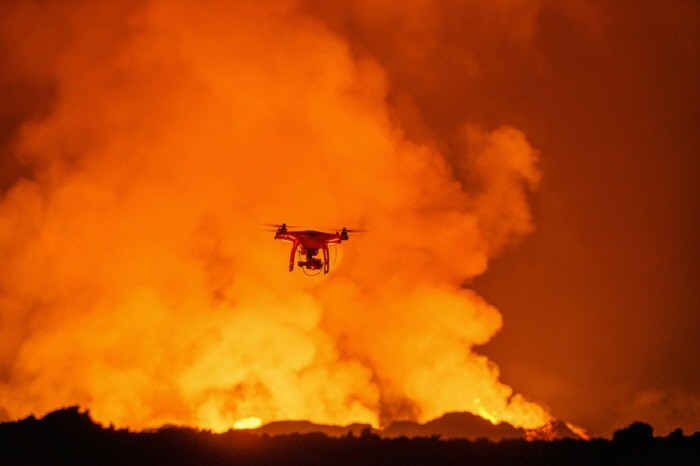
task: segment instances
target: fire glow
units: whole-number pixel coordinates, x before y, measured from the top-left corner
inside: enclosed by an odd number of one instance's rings
[[[452,164],[434,144],[413,141],[389,114],[386,77],[378,61],[353,56],[344,40],[288,2],[244,3],[152,2],[142,5],[89,2],[75,10],[60,3],[20,4],[4,22],[20,25],[5,31],[17,41],[17,57],[29,73],[43,73],[55,85],[56,97],[47,116],[23,126],[15,150],[28,172],[5,191],[0,206],[0,303],[2,311],[0,410],[10,419],[75,404],[87,407],[98,421],[137,428],[176,422],[214,430],[257,427],[264,420],[304,419],[327,424],[368,423],[377,427],[397,419],[428,420],[450,411],[469,411],[492,421],[533,429],[550,420],[548,412],[499,381],[498,367],[471,348],[486,343],[502,326],[500,313],[461,283],[486,271],[487,261],[507,244],[532,230],[526,195],[539,181],[535,152],[518,129],[504,126],[489,130],[463,122],[464,159]],[[283,221],[310,226],[349,225],[365,228],[371,233],[348,242],[331,274],[313,279],[286,270],[287,249],[256,229],[258,223]],[[42,37],[30,42],[21,33],[37,16],[68,25],[69,34],[52,23],[32,29]]]
[[[244,418],[240,419],[233,424],[233,428],[239,430],[251,429],[255,429],[262,426],[262,419],[255,417]]]

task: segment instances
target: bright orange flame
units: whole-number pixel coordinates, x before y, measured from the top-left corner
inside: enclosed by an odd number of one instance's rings
[[[240,419],[233,424],[233,429],[254,429],[260,427],[262,424],[262,419],[255,417],[244,418]]]
[[[580,438],[584,440],[591,440],[591,437],[592,438],[584,428],[575,425],[570,423],[566,422],[565,425]]]
[[[333,424],[368,423],[377,426],[401,417],[425,421],[449,411],[472,411],[492,421],[533,428],[550,420],[545,408],[524,399],[498,380],[498,367],[470,349],[489,340],[501,328],[501,314],[460,283],[485,271],[488,258],[531,227],[524,189],[537,183],[536,155],[521,132],[507,126],[490,131],[464,125],[464,162],[452,167],[435,145],[413,143],[389,116],[385,75],[378,62],[353,58],[343,40],[289,4],[224,2],[217,8],[196,2],[152,3],[121,8],[123,23],[115,22],[111,4],[92,4],[84,9],[40,4],[24,4],[10,20],[22,23],[42,12],[69,26],[38,31],[49,36],[69,29],[75,36],[58,43],[40,40],[23,43],[17,58],[29,60],[44,43],[53,43],[46,71],[57,83],[57,99],[48,117],[23,127],[17,149],[32,175],[16,181],[0,203],[0,295],[2,310],[0,407],[11,419],[76,403],[88,407],[97,420],[139,428],[161,423],[183,423],[216,430],[250,427],[264,420],[303,419]],[[366,228],[371,232],[342,244],[343,257],[328,276],[313,279],[286,272],[287,249],[255,229],[261,221]],[[467,172],[478,179],[479,190],[468,191],[458,177]]]

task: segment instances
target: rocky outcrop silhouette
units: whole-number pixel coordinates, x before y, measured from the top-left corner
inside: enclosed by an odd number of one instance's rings
[[[273,435],[285,435],[297,433],[321,433],[334,437],[339,437],[349,434],[358,435],[363,431],[367,429],[383,438],[414,437],[426,437],[437,436],[443,439],[485,439],[493,441],[509,439],[550,440],[569,438],[577,439],[586,438],[571,430],[564,421],[554,420],[538,429],[527,430],[514,427],[507,423],[494,424],[487,420],[467,412],[454,412],[445,414],[424,424],[413,421],[394,421],[382,429],[374,429],[368,424],[353,424],[346,426],[341,426],[318,424],[307,421],[275,421],[250,431],[254,433]]]
[[[319,432],[276,434],[244,431],[230,431],[220,434],[184,427],[165,427],[151,431],[137,432],[100,426],[92,421],[88,412],[72,407],[50,413],[40,419],[31,416],[22,420],[0,424],[0,465],[26,466],[81,465],[101,466],[124,465],[302,465],[375,465],[398,464],[485,465],[636,465],[664,465],[695,466],[700,464],[700,432],[687,437],[680,429],[665,437],[653,437],[651,426],[641,423],[635,423],[616,432],[613,440],[601,439],[584,440],[571,438],[549,441],[530,441],[520,438],[492,441],[482,437],[476,440],[443,438],[439,435],[410,437],[402,435],[391,438],[381,436],[367,427],[357,435],[352,430],[337,438]],[[448,425],[462,432],[464,419],[454,415],[442,418],[431,426]]]

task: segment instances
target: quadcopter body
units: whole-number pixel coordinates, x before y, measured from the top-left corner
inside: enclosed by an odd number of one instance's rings
[[[308,230],[290,231],[285,223],[277,227],[274,239],[290,242],[292,243],[289,261],[289,271],[294,270],[295,254],[299,253],[300,259],[296,265],[310,271],[323,270],[324,274],[328,273],[330,268],[329,253],[328,244],[337,244],[349,239],[349,232],[354,231],[343,228],[340,232],[331,233],[313,230]],[[320,250],[323,254],[323,259],[316,257]]]

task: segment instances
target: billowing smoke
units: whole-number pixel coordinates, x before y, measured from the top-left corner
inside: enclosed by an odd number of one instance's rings
[[[546,411],[499,381],[498,367],[472,348],[488,341],[502,326],[499,312],[462,284],[485,271],[489,259],[531,229],[526,192],[538,185],[537,155],[522,132],[504,123],[488,127],[450,111],[447,124],[431,127],[431,108],[450,102],[452,88],[437,96],[415,94],[395,76],[396,66],[333,21],[334,13],[290,2],[71,2],[13,2],[3,7],[2,34],[3,87],[11,99],[3,114],[3,187],[0,208],[0,410],[10,419],[70,404],[84,405],[98,420],[137,428],[171,422],[225,430],[242,418],[301,419],[330,423],[367,422],[377,426],[395,419],[428,420],[449,411],[470,411],[493,421],[535,428],[550,419]],[[288,244],[276,242],[258,226],[276,221],[326,230],[346,226],[368,230],[338,247],[330,275],[311,278],[287,271]],[[479,73],[475,44],[464,66]],[[510,6],[500,5],[499,16],[513,14]]]

